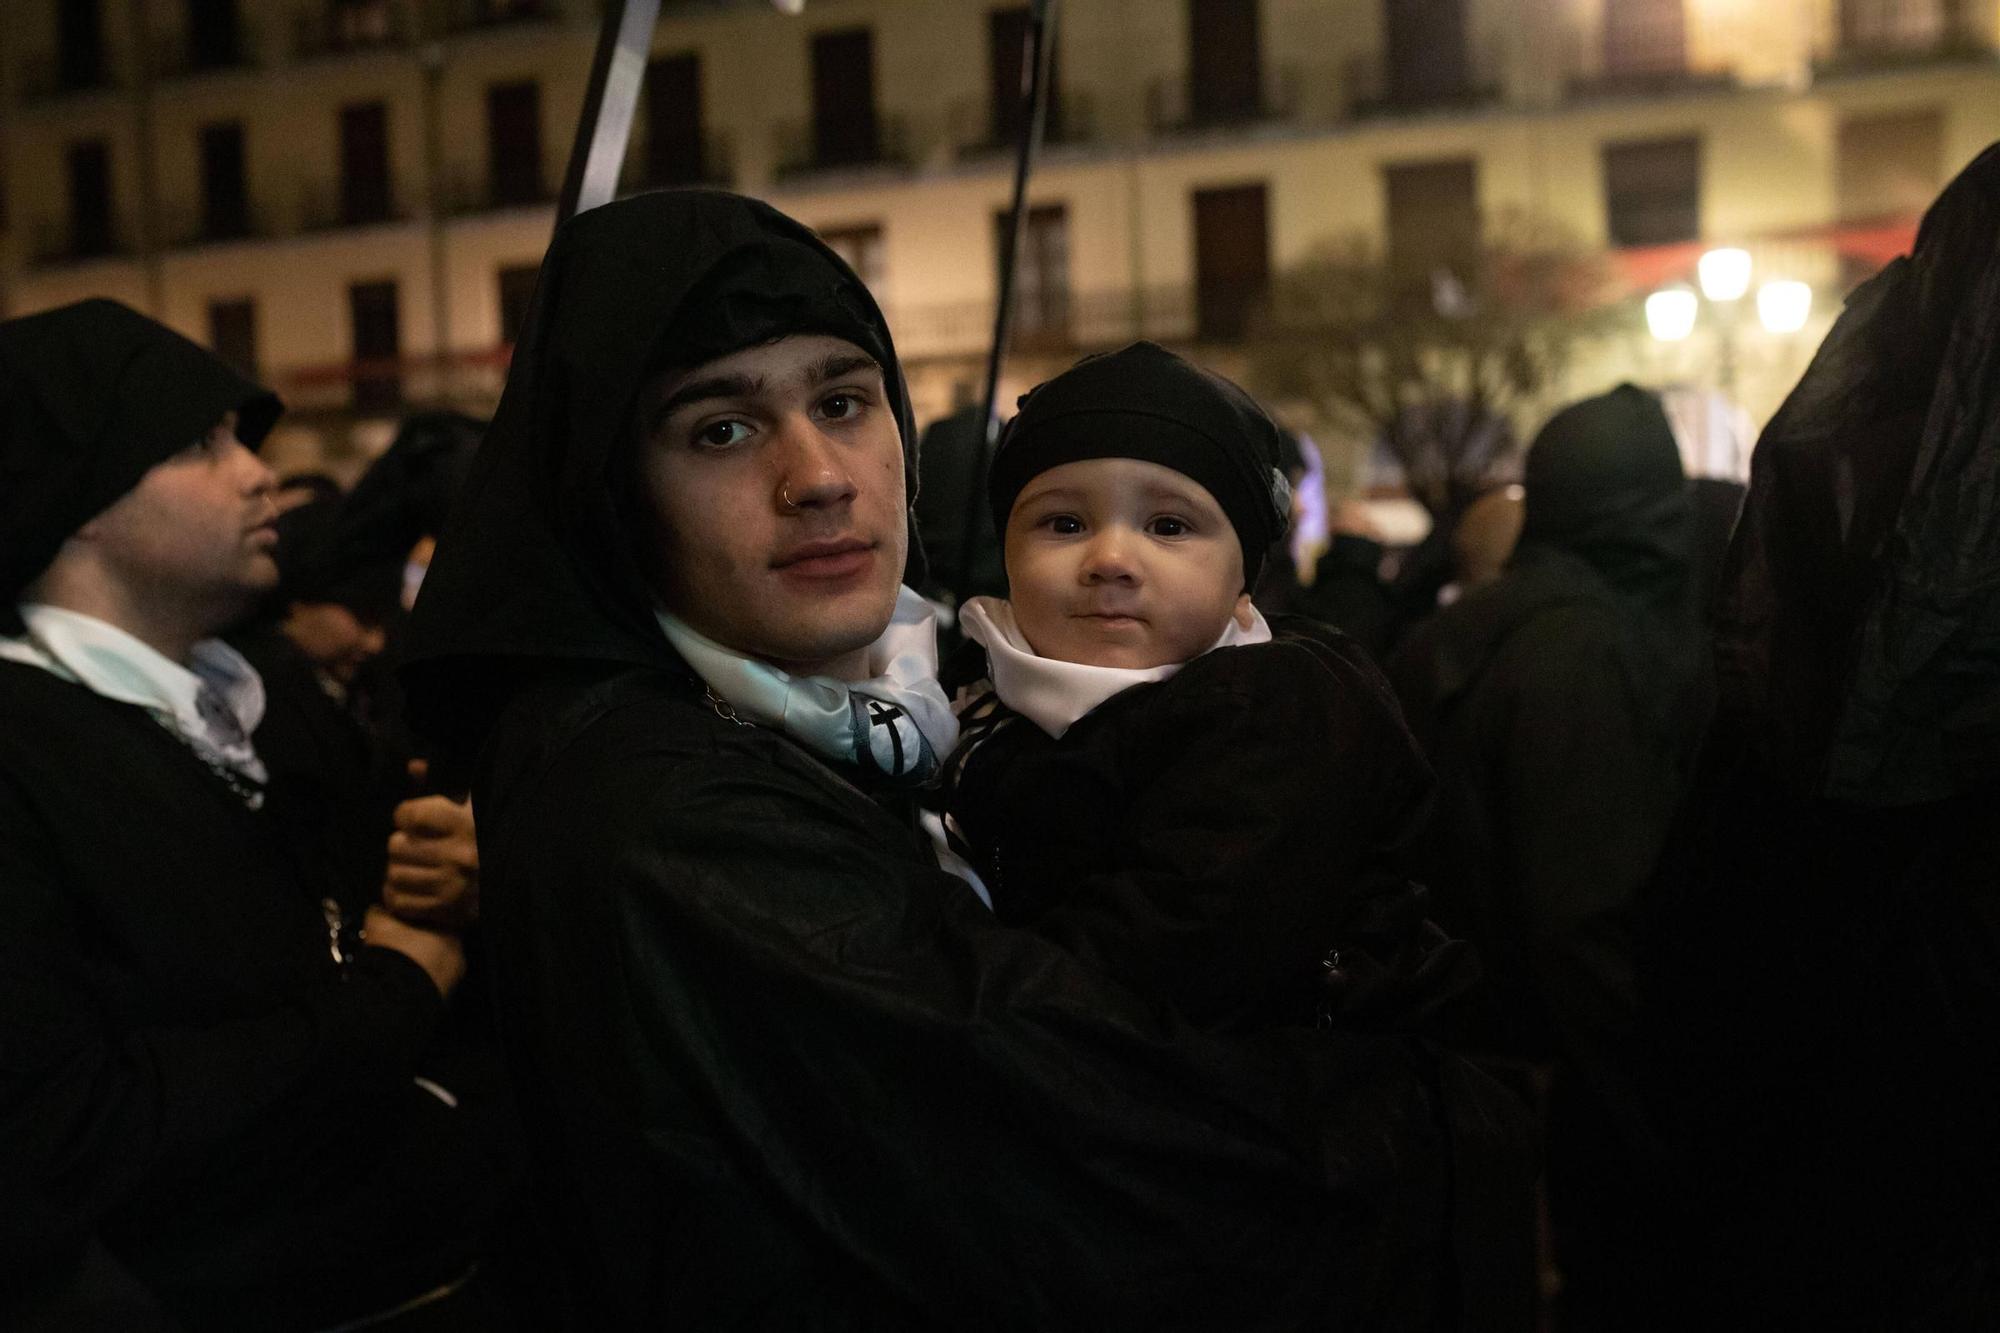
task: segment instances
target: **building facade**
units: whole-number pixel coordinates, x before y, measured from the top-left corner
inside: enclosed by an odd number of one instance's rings
[[[1508,218],[1536,218],[1603,256],[1631,296],[1689,276],[1704,245],[1745,245],[1762,274],[1803,279],[1816,290],[1815,319],[1796,335],[1746,328],[1730,347],[1732,386],[1757,417],[1774,408],[1854,278],[1906,244],[1916,216],[1949,176],[2000,134],[2000,0],[1064,0],[1049,131],[1020,248],[1014,365],[1024,379],[1090,349],[1150,335],[1228,364],[1275,281],[1333,247],[1364,246],[1418,270],[1449,263]],[[546,243],[601,20],[599,0],[12,0],[0,41],[0,310],[17,315],[97,293],[122,299],[211,345],[274,384],[295,408],[275,447],[285,465],[359,466],[410,404],[492,408]],[[1003,0],[810,0],[796,17],[751,0],[666,0],[626,164],[626,188],[710,183],[759,195],[815,227],[856,265],[890,313],[924,418],[976,395],[990,338],[1028,7]],[[1702,381],[1716,374],[1713,339],[1653,343],[1633,301],[1623,332],[1597,341],[1567,371],[1564,392],[1586,392],[1619,379]]]

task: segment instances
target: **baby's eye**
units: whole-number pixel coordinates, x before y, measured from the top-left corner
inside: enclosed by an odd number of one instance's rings
[[[1071,514],[1055,514],[1043,519],[1041,524],[1057,535],[1075,535],[1083,532],[1083,525],[1080,519]]]
[[[726,448],[739,442],[748,435],[749,428],[745,423],[735,420],[721,420],[706,425],[696,433],[695,442],[700,447],[716,449]]]
[[[1154,535],[1162,537],[1176,537],[1186,535],[1193,529],[1185,520],[1175,516],[1163,515],[1152,519],[1147,528]]]

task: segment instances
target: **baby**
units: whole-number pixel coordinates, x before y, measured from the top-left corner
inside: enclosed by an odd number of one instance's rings
[[[1269,626],[1246,592],[1289,520],[1277,427],[1240,388],[1144,341],[1082,362],[1029,393],[996,452],[988,489],[1004,548],[1010,598],[971,598],[961,612],[968,650],[945,673],[964,728],[939,798],[950,848],[972,864],[1000,918],[1037,929],[1201,1025],[1228,1029],[1329,1019],[1329,972],[1404,973],[1429,940],[1419,891],[1390,866],[1390,853],[1412,827],[1431,778],[1381,677],[1345,637],[1307,621]]]

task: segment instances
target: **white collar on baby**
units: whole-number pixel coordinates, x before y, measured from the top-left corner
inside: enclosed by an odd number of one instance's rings
[[[139,706],[177,735],[213,768],[226,769],[261,789],[268,775],[250,740],[266,709],[266,693],[256,670],[235,650],[216,638],[196,642],[184,667],[129,633],[93,616],[51,605],[24,602],[17,610],[28,632],[21,637],[0,638],[0,658],[33,665],[115,701]]]
[[[983,595],[968,600],[961,609],[961,623],[967,636],[985,648],[994,691],[1007,707],[1029,719],[1053,738],[1060,739],[1072,725],[1109,699],[1133,686],[1168,679],[1186,663],[1175,663],[1144,669],[1103,667],[1053,660],[1037,655],[1019,629],[1008,601]],[[1272,635],[1265,618],[1253,606],[1251,623],[1246,629],[1232,616],[1220,638],[1206,650],[1270,642]]]

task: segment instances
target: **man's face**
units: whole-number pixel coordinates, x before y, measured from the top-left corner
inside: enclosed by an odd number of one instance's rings
[[[1208,490],[1179,471],[1130,458],[1104,458],[1064,464],[1033,477],[1012,506],[1004,541],[1009,597],[1017,625],[1036,652],[1045,658],[1106,667],[1145,668],[1187,661],[1212,647],[1233,616],[1247,624],[1250,598],[1243,593],[1242,553],[1234,528]]]
[[[868,354],[845,340],[823,335],[795,335],[660,377],[642,399],[640,474],[652,526],[640,555],[665,608],[719,644],[799,674],[855,675],[864,650],[884,632],[895,607],[906,551],[904,465],[901,439],[880,368]]]
[[[187,608],[215,627],[223,624],[277,585],[279,575],[273,552],[277,541],[274,474],[236,438],[233,412],[203,438],[150,469],[134,488],[84,526],[78,535],[96,545],[100,559],[134,594],[158,605]]]

